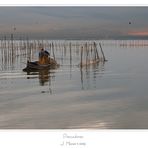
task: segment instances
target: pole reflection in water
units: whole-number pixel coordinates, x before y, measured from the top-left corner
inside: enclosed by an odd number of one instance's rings
[[[92,65],[91,65],[81,68],[80,67],[81,82],[81,87],[82,85],[81,89],[83,90],[87,89],[96,88],[97,82],[97,76],[98,76],[102,77],[104,73],[105,67],[104,69],[105,63],[106,62],[98,62],[100,63],[96,63]],[[94,86],[91,86],[92,85]]]

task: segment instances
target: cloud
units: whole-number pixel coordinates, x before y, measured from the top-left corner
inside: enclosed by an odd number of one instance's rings
[[[139,36],[148,36],[148,31],[137,31],[133,32],[129,32],[128,35]]]

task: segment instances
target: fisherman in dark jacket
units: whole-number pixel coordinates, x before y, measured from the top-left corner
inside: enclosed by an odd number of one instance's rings
[[[49,64],[49,57],[50,55],[48,51],[43,49],[42,47],[41,50],[39,53],[39,64]]]

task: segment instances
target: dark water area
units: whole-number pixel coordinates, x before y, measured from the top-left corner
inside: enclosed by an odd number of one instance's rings
[[[96,41],[98,51],[100,52],[99,44],[100,41],[107,60],[107,62],[102,62],[81,68],[79,66],[81,59],[81,46],[87,42],[92,44],[92,41],[57,41],[44,41],[44,46],[52,55],[53,51],[48,43],[54,43],[54,51],[55,57],[60,66],[59,68],[34,72],[23,72],[22,70],[26,65],[27,59],[34,61],[38,59],[38,47],[33,44],[36,41],[30,41],[28,48],[24,48],[24,43],[21,43],[21,49],[19,40],[15,42],[13,52],[11,47],[9,48],[3,44],[0,49],[0,129],[51,129],[73,129],[77,128],[84,129],[134,129],[139,129],[148,128],[148,78],[148,57],[148,41],[138,40],[110,40]],[[72,57],[70,57],[70,52],[72,53]]]

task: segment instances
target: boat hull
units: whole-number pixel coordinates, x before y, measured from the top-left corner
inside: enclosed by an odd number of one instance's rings
[[[47,64],[39,64],[38,61],[34,61],[36,62],[27,62],[27,64],[26,68],[23,69],[23,71],[38,71],[48,69],[55,69],[59,67],[59,66],[56,62]]]

